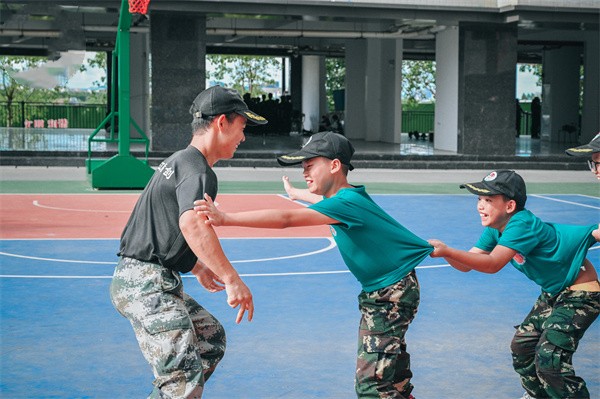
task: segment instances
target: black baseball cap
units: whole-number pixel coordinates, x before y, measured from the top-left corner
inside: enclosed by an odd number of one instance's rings
[[[513,170],[499,170],[490,172],[481,182],[467,183],[460,185],[461,190],[465,188],[474,194],[486,196],[497,195],[504,195],[509,198],[515,200],[518,208],[523,208],[527,199],[526,192],[526,186],[522,177]]]
[[[568,155],[575,156],[590,156],[594,153],[600,152],[600,133],[598,133],[588,144],[582,145],[578,147],[570,148],[565,151]]]
[[[262,125],[268,122],[264,117],[258,115],[250,110],[240,95],[236,90],[222,87],[223,86],[213,86],[201,92],[194,100],[190,109],[190,113],[195,118],[201,118],[223,114],[236,113],[246,118],[248,123],[252,125]]]
[[[343,164],[347,165],[350,171],[354,167],[350,164],[351,158],[355,151],[351,143],[347,138],[340,134],[329,131],[317,133],[311,136],[301,150],[285,155],[279,156],[277,159],[280,165],[284,166],[298,164],[306,160],[317,157],[324,157],[330,159],[337,159]]]

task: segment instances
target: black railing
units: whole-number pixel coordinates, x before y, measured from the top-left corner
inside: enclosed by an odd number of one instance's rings
[[[406,110],[402,110],[402,132],[411,132],[428,133],[434,131],[434,111],[424,111]]]
[[[55,104],[20,102],[15,102],[9,105],[7,102],[0,102],[0,127],[48,128],[63,128],[92,129],[96,128],[103,120],[107,112],[105,104]]]

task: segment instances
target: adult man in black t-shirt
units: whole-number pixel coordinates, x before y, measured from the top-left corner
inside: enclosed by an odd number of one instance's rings
[[[217,179],[212,167],[218,160],[231,158],[239,144],[244,141],[245,124],[266,124],[266,119],[250,111],[236,90],[215,86],[200,93],[191,106],[193,136],[189,147],[177,152],[160,164],[138,201],[122,234],[119,254],[120,260],[116,268],[110,289],[111,299],[116,309],[131,322],[141,350],[153,369],[156,380],[150,398],[200,398],[206,381],[213,372],[224,354],[226,343],[225,332],[218,320],[184,292],[180,273],[191,272],[210,293],[226,289],[228,304],[233,308],[239,307],[236,322],[240,323],[246,311],[250,322],[254,311],[252,295],[224,254],[214,230],[193,212],[194,200],[208,194],[214,198],[217,193]]]

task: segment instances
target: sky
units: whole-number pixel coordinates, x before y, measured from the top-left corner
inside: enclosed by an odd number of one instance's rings
[[[106,71],[96,68],[89,68],[85,73],[77,72],[69,78],[67,83],[67,87],[73,89],[86,89],[90,88],[94,86],[94,81],[100,81],[101,77],[106,75]],[[94,53],[86,52],[84,60],[84,65],[89,58],[93,58]]]
[[[527,94],[532,93],[536,96],[541,97],[541,86],[536,85],[538,77],[530,73],[517,71],[517,98],[521,98],[522,94]]]
[[[93,81],[99,81],[101,77],[105,75],[105,71],[95,68],[89,70],[85,73],[77,72],[68,80],[67,87],[74,89],[87,89],[93,86]],[[521,98],[523,94],[533,93],[534,95],[541,96],[541,87],[536,85],[537,77],[530,73],[517,71],[517,98]],[[86,53],[86,59],[92,57],[94,53]]]

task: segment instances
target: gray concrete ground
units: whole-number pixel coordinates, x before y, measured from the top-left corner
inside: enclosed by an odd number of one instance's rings
[[[349,182],[412,183],[461,183],[481,180],[490,170],[457,170],[383,169],[355,169],[349,173]],[[66,167],[0,166],[0,180],[11,181],[17,180],[26,181],[81,181],[87,179],[85,167]],[[279,181],[283,175],[287,175],[293,180],[302,180],[301,167],[263,168],[215,167],[215,171],[220,181]],[[516,171],[529,183],[594,183],[597,179],[588,171],[524,170]]]

